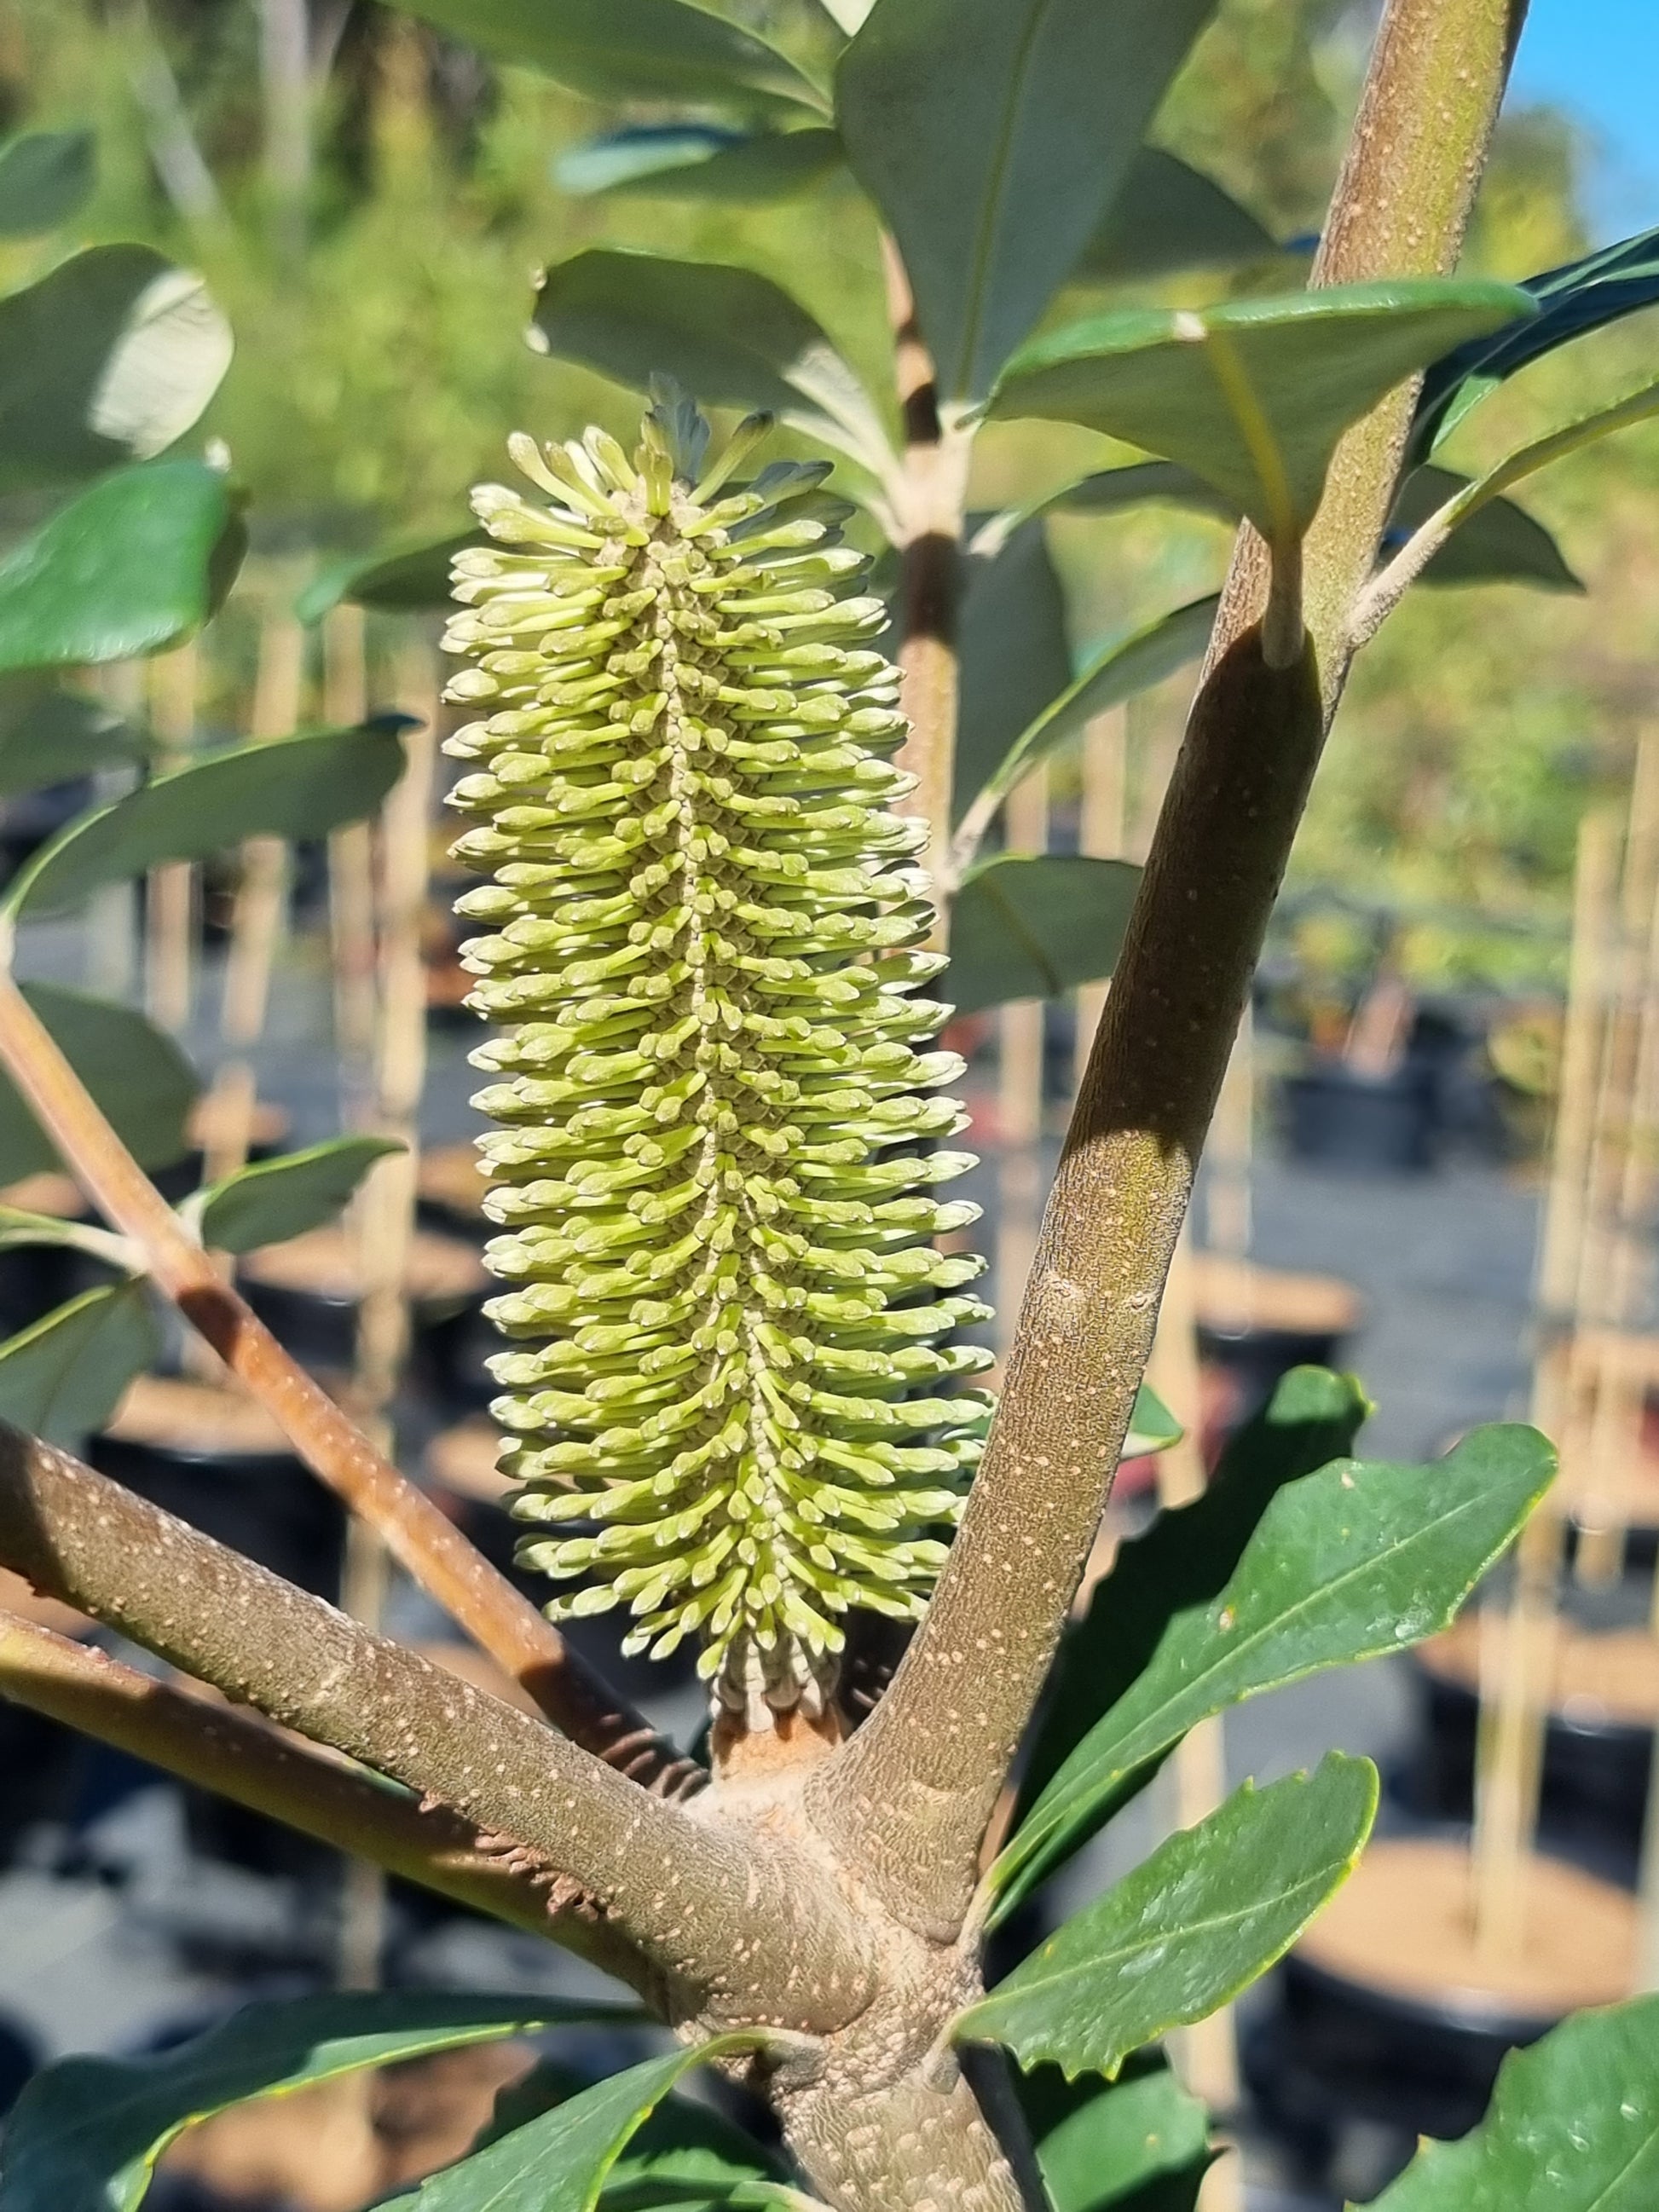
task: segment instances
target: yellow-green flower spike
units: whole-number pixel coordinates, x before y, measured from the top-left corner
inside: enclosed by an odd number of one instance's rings
[[[634,457],[600,431],[564,447],[514,438],[511,455],[539,497],[487,485],[473,504],[495,545],[458,556],[448,648],[469,659],[447,693],[483,714],[448,743],[477,765],[452,795],[477,821],[455,850],[491,881],[459,905],[490,931],[464,948],[476,1006],[500,1031],[472,1057],[500,1077],[476,1102],[501,1127],[485,1139],[492,1271],[514,1286],[489,1308],[517,1348],[493,1360],[517,1515],[550,1528],[523,1543],[520,1558],[581,1587],[550,1608],[556,1618],[628,1607],[630,1649],[665,1655],[694,1635],[722,1702],[757,1727],[779,1708],[817,1709],[832,1682],[849,1607],[917,1616],[935,1577],[990,1407],[957,1382],[989,1361],[950,1335],[988,1309],[960,1292],[982,1263],[933,1246],[978,1211],[929,1194],[972,1162],[935,1144],[964,1125],[957,1103],[933,1094],[962,1070],[954,1055],[921,1048],[946,1012],[915,992],[939,969],[917,855],[922,828],[888,811],[909,784],[888,762],[903,734],[895,670],[867,641],[884,623],[878,599],[848,594],[866,563],[837,541],[844,509],[818,491],[826,468],[783,463],[732,484],[765,422],[747,423],[706,468],[707,428],[683,401],[651,410]]]

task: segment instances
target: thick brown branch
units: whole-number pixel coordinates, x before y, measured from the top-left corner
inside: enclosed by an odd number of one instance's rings
[[[1255,624],[1266,592],[1245,555],[1195,703],[1048,1206],[993,1437],[929,1614],[871,1721],[808,1786],[812,1814],[836,1849],[866,1860],[890,1908],[938,1936],[958,1928],[974,1888],[980,1837],[1050,1660],[1114,1474],[1209,1117],[1273,902],[1346,666],[1267,668]],[[1322,274],[1342,278],[1449,266],[1456,258],[1524,0],[1389,0],[1321,260]],[[1409,394],[1350,434],[1306,553],[1312,647],[1341,635],[1354,592],[1370,572],[1396,477]]]
[[[868,1999],[866,1934],[816,1867],[781,1843],[757,1854],[738,1836],[698,1821],[690,1810],[661,1802],[540,1723],[353,1621],[60,1453],[0,1425],[0,1559],[42,1592],[102,1620],[229,1697],[454,1810],[481,1831],[515,1839],[572,1879],[661,1975],[672,2011],[722,2018],[728,2005],[753,2019],[756,1986],[772,1991],[776,2025],[809,2031],[839,2027]]]
[[[429,1500],[380,1455],[310,1376],[287,1353],[215,1267],[137,1167],[10,977],[0,974],[0,1060],[106,1218],[142,1250],[153,1279],[281,1425],[308,1466],[376,1531],[406,1570],[574,1741],[647,1786],[671,1795],[683,1789],[697,1771],[579,1658],[524,1595],[506,1581]]]
[[[556,1941],[650,1996],[656,1984],[643,1960],[603,1921],[513,1866],[506,1854],[479,1850],[476,1828],[444,1807],[422,1812],[416,1800],[277,1731],[268,1721],[161,1681],[33,1623],[0,1609],[0,1694],[343,1851],[356,1855],[463,1905]]]

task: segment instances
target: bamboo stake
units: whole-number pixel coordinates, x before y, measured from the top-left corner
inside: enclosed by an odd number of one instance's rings
[[[1081,751],[1081,802],[1079,850],[1088,857],[1115,859],[1124,854],[1127,833],[1127,706],[1121,706],[1093,718],[1085,725]],[[1077,994],[1073,1088],[1079,1086],[1105,1005],[1108,985],[1104,981],[1083,986]]]
[[[1042,1196],[1042,1162],[1045,1002],[1027,999],[1006,1005],[1000,1013],[998,1216],[996,1246],[998,1351],[1006,1356],[1035,1252]],[[1048,832],[1047,771],[1040,766],[1017,785],[1006,801],[1006,833],[1010,850],[1039,854],[1047,849]]]
[[[1176,1248],[1160,1309],[1157,1336],[1147,1369],[1148,1384],[1183,1424],[1182,1437],[1156,1459],[1159,1507],[1168,1511],[1191,1503],[1203,1493],[1206,1480],[1201,1440],[1202,1411],[1201,1378],[1196,1335],[1194,1277],[1188,1238],[1184,1234]],[[1179,2070],[1190,2090],[1218,2116],[1237,2111],[1241,2097],[1236,2021],[1230,2006],[1177,2034]],[[1183,1738],[1171,1758],[1176,1827],[1194,1827],[1217,1810],[1226,1795],[1224,1729],[1219,1716],[1201,1723]],[[1238,2159],[1229,2156],[1210,2168],[1200,2201],[1202,2212],[1243,2212],[1242,2175]]]
[[[288,854],[283,841],[256,837],[242,846],[241,876],[232,920],[220,1017],[220,1037],[233,1050],[216,1072],[205,1110],[204,1180],[216,1181],[246,1164],[257,1104],[257,1077],[248,1054],[263,1035],[268,1014],[270,983],[283,924],[288,879]],[[256,741],[271,741],[292,732],[301,719],[305,676],[306,639],[301,624],[283,606],[272,605],[262,625],[249,735]]]
[[[430,644],[422,638],[399,658],[399,704],[422,718],[406,738],[406,769],[382,811],[380,842],[380,982],[374,1117],[378,1133],[401,1141],[404,1150],[377,1163],[356,1206],[360,1300],[353,1407],[369,1437],[383,1452],[392,1449],[389,1410],[406,1364],[410,1339],[408,1281],[418,1176],[418,1114],[426,1074],[427,1002],[422,934],[429,887],[430,821],[436,753],[439,679]],[[383,1869],[365,1859],[348,1863],[343,1900],[340,1980],[344,1988],[376,1987],[386,1930],[386,1882]],[[374,1530],[356,1521],[349,1528],[343,1598],[346,1610],[371,1629],[380,1626],[387,1587],[387,1553]]]
[[[1252,1326],[1255,1312],[1248,1258],[1253,1237],[1252,1177],[1255,1094],[1253,1010],[1248,1003],[1243,1012],[1206,1146],[1205,1225],[1207,1249],[1231,1263],[1220,1277],[1223,1309],[1215,1316],[1218,1325],[1231,1332],[1243,1333]]]
[[[124,881],[109,884],[94,893],[88,906],[84,942],[85,978],[88,988],[100,995],[123,1001],[132,995],[136,977],[135,886]],[[106,703],[131,729],[142,729],[146,724],[143,663],[131,659],[110,665],[99,672],[100,689]],[[114,802],[134,787],[135,772],[124,767],[100,772],[94,777],[94,803],[101,806]]]
[[[198,872],[189,861],[170,861],[149,870],[146,885],[146,1007],[153,1020],[175,1034],[187,1027],[192,1012]],[[182,765],[195,743],[200,663],[198,647],[193,641],[150,663],[149,690],[151,726],[156,741],[155,766],[161,771]]]
[[[1640,1904],[1640,1945],[1634,1985],[1638,1993],[1659,1990],[1659,1730],[1656,1730],[1650,1759],[1638,1890]],[[1652,1586],[1649,1632],[1659,1642],[1659,1574],[1656,1574]]]
[[[1504,1636],[1483,1638],[1473,1858],[1474,1914],[1479,1949],[1495,1960],[1513,1956],[1523,1937],[1525,1867],[1535,1826],[1554,1655],[1564,1530],[1563,1507],[1547,1495],[1517,1547],[1515,1587]],[[1572,942],[1558,1109],[1539,1265],[1537,1296],[1544,1338],[1534,1370],[1533,1418],[1547,1434],[1559,1436],[1568,1395],[1571,1346],[1564,1329],[1579,1285],[1585,1238],[1585,1206],[1595,1140],[1597,1073],[1601,1061],[1610,948],[1617,897],[1618,825],[1613,814],[1597,811],[1582,821],[1577,841]]]
[[[362,1125],[370,1099],[377,1018],[373,831],[368,823],[355,823],[333,832],[329,840],[329,906],[334,978],[335,1037],[341,1066],[344,1120],[349,1127]],[[366,719],[368,694],[365,624],[362,609],[343,602],[331,610],[323,624],[324,720],[331,726],[353,726]]]

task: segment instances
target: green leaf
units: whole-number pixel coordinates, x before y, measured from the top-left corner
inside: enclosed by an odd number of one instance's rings
[[[947,399],[979,401],[1082,255],[1127,174],[1152,115],[1215,0],[879,0],[838,62],[836,111],[850,163],[895,234],[915,294],[919,317]]]
[[[1173,1619],[1220,1595],[1267,1508],[1284,1486],[1347,1456],[1370,1407],[1354,1378],[1304,1366],[1282,1377],[1267,1404],[1231,1437],[1205,1492],[1188,1505],[1161,1511],[1145,1532],[1121,1545],[1109,1573],[1097,1584],[1086,1614],[1065,1632],[1023,1783],[1016,1828],[1059,1769],[1149,1665]]]
[[[706,124],[632,125],[568,149],[556,161],[554,177],[561,190],[577,197],[602,193],[752,204],[768,204],[795,197],[842,167],[845,155],[837,132],[826,127],[746,134]]]
[[[952,908],[951,964],[940,988],[958,1012],[968,1012],[1021,999],[1056,997],[1078,985],[1111,975],[1139,882],[1140,869],[1124,861],[1068,855],[1031,856],[1004,854],[978,863],[966,873]]]
[[[879,475],[891,465],[890,450],[873,402],[817,321],[777,284],[750,270],[722,264],[682,261],[638,251],[592,249],[549,270],[538,296],[533,325],[545,350],[643,391],[658,373],[674,377],[702,404],[765,410],[813,439],[849,453]]]
[[[1366,2212],[1650,2212],[1659,2196],[1659,1996],[1648,1994],[1622,2005],[1574,2014],[1529,2048],[1511,2051],[1503,2062],[1486,2119],[1473,2132],[1455,2142],[1423,2142],[1411,2164]]]
[[[958,819],[1028,725],[1069,681],[1073,672],[1063,586],[1053,563],[1043,524],[1036,519],[1014,528],[988,556],[969,551],[960,618],[960,715],[955,757],[953,819]]]
[[[72,1447],[104,1425],[134,1377],[152,1364],[164,1348],[161,1333],[143,1283],[129,1282],[86,1291],[0,1346],[0,1419],[50,1443]],[[8,2130],[8,2159],[13,2154]]]
[[[1086,658],[1082,669],[1021,732],[976,794],[971,813],[981,829],[1018,782],[1094,717],[1164,681],[1204,653],[1212,629],[1219,597],[1210,594],[1106,641]]]
[[[233,351],[230,331],[200,279],[145,246],[119,244],[95,247],[75,256],[35,283],[0,300],[0,490],[56,483],[161,453],[196,422],[223,377]]]
[[[185,1124],[200,1088],[195,1072],[174,1041],[137,1010],[54,984],[23,984],[21,994],[52,1035],[126,1146],[146,1169],[158,1168],[176,1163],[190,1148]],[[61,1166],[58,1153],[8,1077],[0,1073],[0,1186]]]
[[[1208,2115],[1203,2105],[1183,2088],[1161,2055],[1146,2052],[1132,2056],[1113,2083],[1089,2075],[1070,2082],[1057,2068],[1045,2066],[1018,2076],[1016,2086],[1054,2212],[1195,2212],[1204,2175],[1210,2163]]]
[[[1203,514],[1231,524],[1237,520],[1233,505],[1194,471],[1170,462],[1150,461],[1097,472],[1050,493],[1024,512],[1053,511],[1095,514],[1112,514],[1139,504],[1166,504]]]
[[[738,2032],[651,2060],[599,2083],[494,2140],[381,2208],[381,2212],[592,2212],[602,2188],[628,2142],[680,2078],[695,2066],[726,2051],[753,2047],[761,2038],[756,2033]],[[11,2212],[1,2194],[0,2212]]]
[[[1330,459],[1340,434],[1391,389],[1461,336],[1489,331],[1533,311],[1529,297],[1515,287],[1487,281],[1419,278],[1334,287],[1277,298],[1240,300],[1199,312],[1157,310],[1116,313],[1072,325],[1031,343],[1007,367],[989,409],[998,417],[1039,416],[1079,422],[1188,467],[1275,544],[1291,541],[1307,527],[1318,504]]]
[[[1411,452],[1420,458],[1433,450],[1466,416],[1507,378],[1559,347],[1659,301],[1659,228],[1654,228],[1524,280],[1522,287],[1536,301],[1539,311],[1530,321],[1488,336],[1474,337],[1432,363],[1425,378],[1413,426]]]
[[[1200,1826],[1172,1836],[1124,1880],[1066,1923],[989,1994],[955,2019],[953,2039],[1000,2042],[1024,2063],[1055,2063],[1069,2075],[1086,2070],[1113,2075],[1127,2055],[1174,2028],[1202,2020],[1238,1995],[1277,1961],[1354,1868],[1376,1816],[1379,1783],[1371,1762],[1332,1753],[1311,1775],[1297,1774],[1260,1791],[1248,1782]]]
[[[1581,593],[1585,586],[1569,566],[1551,533],[1518,503],[1498,495],[1477,508],[1428,562],[1419,582],[1445,586],[1510,580],[1547,590]],[[1385,559],[1397,550],[1406,537],[1466,487],[1469,479],[1432,463],[1421,465],[1407,478],[1396,503],[1382,548]]]
[[[136,763],[143,756],[137,735],[103,703],[86,695],[58,689],[40,676],[27,674],[0,681],[0,797],[33,791],[81,777],[108,767]]]
[[[601,100],[643,100],[805,106],[822,111],[826,104],[818,89],[786,57],[754,33],[684,0],[410,0],[409,11],[466,41],[498,61],[531,67],[570,89]]]
[[[15,238],[40,234],[70,218],[88,199],[95,181],[95,138],[89,130],[31,133],[15,136],[0,145],[0,237]]]
[[[558,2023],[637,2018],[632,2008],[573,2004],[548,1997],[465,1996],[447,1991],[314,1996],[246,2007],[206,2033],[155,2055],[133,2060],[82,2056],[52,2064],[27,2085],[7,2122],[5,2161],[0,2172],[0,2212],[137,2212],[163,2150],[189,2123],[253,2096],[297,2090],[362,2068],[387,2064]]]
[[[1200,267],[1216,268],[1261,260],[1283,250],[1261,223],[1213,180],[1162,149],[1143,145],[1136,151],[1117,196],[1085,248],[1073,274],[1079,279],[1106,283],[1146,280]]]
[[[398,1140],[359,1135],[333,1139],[245,1168],[208,1187],[201,1194],[198,1224],[202,1241],[209,1249],[240,1255],[302,1234],[337,1218],[375,1160],[407,1148]]]
[[[204,623],[216,604],[222,578],[218,557],[234,525],[231,491],[222,471],[198,462],[171,459],[118,471],[90,486],[0,559],[0,672],[99,663],[155,653],[179,641]]]
[[[1121,1456],[1125,1460],[1158,1453],[1177,1443],[1183,1432],[1181,1425],[1157,1395],[1143,1383],[1138,1389],[1135,1404]]]
[[[380,549],[365,556],[350,556],[328,563],[298,594],[294,604],[296,618],[305,624],[315,623],[342,601],[389,611],[420,612],[447,610],[452,604],[451,568],[458,553],[489,543],[485,532],[467,528],[435,539],[410,539]]]
[[[1553,1450],[1535,1431],[1515,1424],[1477,1429],[1440,1462],[1418,1467],[1342,1460],[1290,1484],[1273,1498],[1218,1596],[1173,1611],[1145,1668],[1060,1765],[991,1870],[1001,1914],[1095,1831],[1140,1769],[1158,1759],[1200,1720],[1255,1694],[1320,1670],[1401,1650],[1449,1626],[1471,1589],[1513,1537],[1556,1471]]]
[[[409,719],[394,713],[350,729],[315,732],[209,753],[74,821],[18,872],[0,908],[15,917],[75,906],[102,886],[147,871],[161,862],[198,859],[234,848],[252,836],[311,840],[375,812],[403,769],[402,733]]]

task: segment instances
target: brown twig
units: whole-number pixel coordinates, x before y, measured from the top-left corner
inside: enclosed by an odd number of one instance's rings
[[[840,1849],[863,1857],[890,1908],[935,1936],[959,1929],[974,1888],[980,1838],[1044,1678],[1100,1516],[1152,1338],[1158,1302],[1240,1013],[1346,661],[1340,645],[1353,594],[1370,571],[1392,498],[1412,399],[1393,398],[1342,441],[1307,551],[1310,641],[1296,666],[1271,665],[1255,622],[1266,603],[1266,569],[1242,551],[1165,802],[1048,1206],[994,1433],[931,1608],[872,1720],[808,1786],[814,1816]],[[1447,267],[1455,259],[1524,0],[1389,0],[1319,264],[1323,279]]]
[[[496,1572],[453,1524],[369,1443],[317,1383],[277,1343],[143,1176],[9,976],[0,975],[0,1060],[100,1211],[143,1253],[152,1279],[272,1414],[312,1469],[380,1534],[392,1555],[575,1742],[653,1789],[673,1789],[686,1782],[687,1768],[659,1735],[597,1677],[526,1598]]]
[[[835,2028],[868,2002],[867,1931],[819,1869],[778,1836],[758,1852],[739,1833],[701,1822],[687,1809],[656,1800],[532,1717],[379,1635],[57,1450],[0,1425],[0,1559],[43,1593],[93,1615],[226,1696],[458,1813],[485,1834],[512,1839],[575,1884],[678,1991],[674,2005],[719,2008],[722,1995],[762,1974],[781,1993],[780,2026],[806,2030]]]

